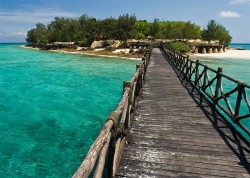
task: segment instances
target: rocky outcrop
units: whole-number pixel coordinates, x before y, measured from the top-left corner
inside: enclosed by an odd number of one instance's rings
[[[110,46],[115,48],[119,48],[121,44],[121,41],[117,40],[109,40],[105,41],[101,40],[102,41],[95,41],[91,44],[91,48],[101,48],[103,47]]]
[[[101,41],[103,40],[99,41],[95,41],[91,44],[91,48],[101,48],[105,45],[105,41]]]
[[[112,40],[113,44],[110,46],[117,48],[119,48],[121,44],[121,41],[119,40]]]

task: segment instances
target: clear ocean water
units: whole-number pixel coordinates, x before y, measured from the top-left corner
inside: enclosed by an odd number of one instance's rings
[[[250,50],[250,44],[246,43],[232,43],[231,42],[230,47],[235,48],[236,47],[240,47],[246,50]]]
[[[83,159],[89,148],[98,134],[109,113],[115,108],[122,95],[122,82],[130,79],[135,70],[135,65],[138,61],[129,60],[117,58],[108,58],[83,55],[65,54],[53,52],[39,51],[28,49],[20,48],[20,44],[0,44],[0,139],[0,177],[71,177]],[[250,59],[243,59],[223,58],[225,59],[202,58],[202,62],[216,69],[221,65],[224,69],[225,73],[235,78],[250,84]],[[250,129],[250,120],[247,119],[242,122]],[[229,84],[225,89],[226,91],[234,87]],[[243,44],[245,49],[250,49],[250,45]],[[244,105],[243,111],[247,109]],[[236,43],[236,47],[241,46]],[[232,96],[233,101],[236,96]]]
[[[110,112],[115,109],[122,95],[122,81],[130,80],[135,70],[135,65],[139,62],[131,60],[118,58],[109,58],[83,55],[67,54],[20,48],[20,44],[0,44],[0,134],[0,177],[67,177],[71,177],[80,164]]]
[[[249,59],[243,58],[245,59],[235,58],[220,58],[202,57],[192,57],[196,60],[198,58],[199,58],[202,63],[207,65],[217,70],[219,66],[220,67],[223,67],[223,71],[225,74],[238,80],[246,83],[250,85],[250,68],[249,70],[250,62],[250,57],[249,55]],[[223,86],[224,92],[228,92],[235,88],[237,85],[234,83],[224,79],[223,81],[222,81],[224,85]],[[235,44],[230,44],[230,47],[241,47],[247,50],[250,50],[250,44],[246,44],[234,43]],[[236,94],[231,94],[229,100],[233,107],[233,110],[235,107],[235,103],[237,96]],[[243,114],[249,112],[247,106],[244,102],[242,102],[241,109],[240,113]],[[242,120],[241,123],[243,123],[250,131],[250,118],[249,118]],[[250,143],[250,136],[240,129],[239,130]],[[250,98],[250,89],[246,90],[249,100]],[[229,120],[236,128],[238,128],[234,123]],[[221,103],[226,107],[225,103],[222,101]]]

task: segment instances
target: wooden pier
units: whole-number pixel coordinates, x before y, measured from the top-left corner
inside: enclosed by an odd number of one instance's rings
[[[232,121],[249,136],[249,130],[240,121],[250,117],[250,103],[246,93],[250,90],[250,86],[224,75],[220,67],[217,71],[206,66],[196,61],[189,60],[189,58],[167,50],[161,46],[162,51],[158,48],[154,48],[152,52],[147,53],[140,64],[136,66],[136,72],[130,81],[124,82],[124,94],[115,111],[111,113],[99,134],[82,163],[73,176],[75,178],[89,177],[91,175],[96,178],[107,177],[107,178],[116,177],[163,177],[229,177],[250,178],[250,151],[249,139],[245,137],[229,123],[225,117],[218,112],[218,107],[227,114]],[[223,91],[223,82],[225,78],[232,82],[237,86],[227,93]],[[228,100],[231,94],[237,94],[237,100],[235,100],[235,107],[234,109]],[[243,102],[249,108],[249,112],[241,112],[241,106]],[[225,100],[226,106],[220,102]],[[209,73],[213,74],[210,79]]]
[[[221,53],[226,51],[226,50],[225,46],[221,45],[207,45],[204,44],[200,45],[196,45],[194,51],[192,52],[196,54],[199,53],[205,54],[208,53]]]
[[[250,157],[249,152],[249,147],[242,142],[220,117],[219,115],[214,112],[206,101],[200,102],[200,95],[169,63],[159,49],[154,49],[152,55],[150,64],[147,73],[141,96],[139,101],[134,123],[128,139],[128,143],[124,150],[120,167],[117,173],[117,177],[213,177],[249,177],[250,166],[248,162]]]
[[[150,43],[131,43],[129,46],[130,49],[149,49],[151,45]]]

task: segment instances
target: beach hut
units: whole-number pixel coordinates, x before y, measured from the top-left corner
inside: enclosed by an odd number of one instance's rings
[[[146,37],[146,40],[150,41],[154,41],[156,39],[154,37],[149,35],[149,36]]]

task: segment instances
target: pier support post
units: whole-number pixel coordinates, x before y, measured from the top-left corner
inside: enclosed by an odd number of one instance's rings
[[[222,53],[223,51],[222,47],[219,47],[219,53]]]
[[[204,47],[202,47],[202,54],[206,54],[206,48]]]
[[[198,52],[198,47],[196,45],[194,52],[196,55]]]
[[[212,53],[213,52],[211,47],[208,48],[208,53]]]

